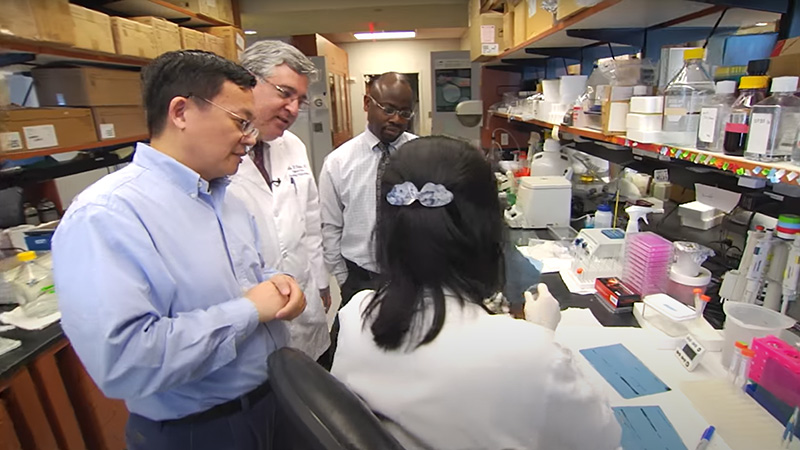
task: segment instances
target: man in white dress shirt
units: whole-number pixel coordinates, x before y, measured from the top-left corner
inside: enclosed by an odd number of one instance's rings
[[[302,314],[289,323],[290,346],[300,349],[314,359],[318,359],[328,349],[330,342],[325,313],[330,305],[329,276],[323,264],[319,196],[304,144],[297,136],[287,130],[296,120],[300,111],[308,105],[307,93],[310,76],[317,76],[314,64],[296,48],[280,41],[266,40],[253,43],[242,55],[242,65],[257,78],[257,83],[253,91],[255,103],[255,125],[259,131],[259,140],[253,147],[248,158],[244,158],[228,189],[229,194],[241,199],[256,219],[260,235],[261,252],[268,265],[293,276],[306,294],[307,308]],[[330,368],[330,362],[321,360],[322,365]]]
[[[373,235],[376,222],[376,188],[380,183],[380,175],[390,153],[416,136],[407,132],[410,120],[413,116],[413,91],[406,77],[395,72],[387,72],[372,80],[364,97],[364,107],[368,121],[367,130],[343,144],[326,157],[320,176],[319,185],[322,216],[322,231],[325,263],[328,269],[335,277],[341,288],[343,307],[355,293],[367,289],[374,289],[377,278],[377,271]]]

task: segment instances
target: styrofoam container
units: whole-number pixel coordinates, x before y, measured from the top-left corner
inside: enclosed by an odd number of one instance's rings
[[[543,80],[542,85],[544,97],[545,102],[555,103],[559,103],[561,98],[560,91],[560,80]]]
[[[631,130],[626,130],[626,137],[631,140],[642,143],[657,143],[662,142],[663,132],[661,131],[653,131]]]
[[[662,126],[663,116],[656,114],[628,113],[626,119],[626,127],[628,131],[632,130],[651,131],[660,131]]]
[[[686,322],[693,320],[697,317],[696,312],[682,303],[666,294],[660,293],[646,296],[643,300],[644,305],[643,312],[643,318],[651,324],[658,328],[669,336],[677,337],[687,335],[688,331]]]
[[[679,216],[697,220],[703,220],[713,218],[720,214],[719,210],[712,206],[704,204],[698,201],[691,202],[679,205],[678,214]]]
[[[663,110],[663,104],[664,98],[661,96],[635,96],[630,99],[630,110],[632,113],[649,114],[661,114]]]
[[[696,220],[698,219],[690,218],[681,215],[681,222],[682,226],[684,226],[701,230],[708,230],[717,226],[721,224],[724,218],[724,214],[720,214],[716,216],[708,219]]]

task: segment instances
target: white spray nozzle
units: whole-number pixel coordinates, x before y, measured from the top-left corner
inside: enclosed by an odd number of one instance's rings
[[[629,216],[629,221],[626,229],[626,233],[634,233],[639,232],[639,220],[642,219],[648,224],[647,214],[654,213],[663,213],[663,209],[658,209],[651,207],[646,207],[634,205],[624,209]]]

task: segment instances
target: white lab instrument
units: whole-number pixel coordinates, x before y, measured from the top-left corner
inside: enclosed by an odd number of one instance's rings
[[[763,281],[769,262],[768,256],[772,245],[773,238],[771,233],[762,230],[748,231],[748,242],[752,239],[756,242],[753,248],[751,263],[748,269],[746,277],[747,281],[742,301],[746,303],[754,304],[763,286]]]
[[[675,355],[687,371],[693,371],[700,363],[706,353],[706,349],[696,340],[689,333],[675,351]]]
[[[573,241],[570,249],[573,259],[569,271],[562,271],[562,276],[568,276],[572,278],[572,284],[582,289],[592,289],[597,278],[612,277],[620,277],[622,270],[621,259],[624,242],[625,234],[622,230],[613,228],[586,228],[581,230]]]
[[[800,234],[795,236],[788,256],[782,284],[783,291],[782,298],[781,313],[785,315],[790,303],[798,299],[798,284],[800,280]]]
[[[572,184],[562,176],[533,176],[529,177],[521,177],[519,181],[516,205],[505,211],[505,218],[508,224],[513,228],[544,229],[551,225],[562,226],[570,226],[570,220],[572,189]]]
[[[704,230],[710,229],[720,224],[724,217],[724,212],[712,206],[696,201],[691,202],[679,205],[678,210],[678,214],[681,219],[681,225],[689,227]]]
[[[764,281],[766,285],[763,304],[766,308],[776,311],[781,310],[781,301],[783,289],[783,285],[784,273],[786,269],[790,250],[792,246],[793,239],[791,237],[787,239],[782,238],[777,235],[773,237],[770,252],[768,266],[764,275]]]
[[[679,241],[673,244],[675,263],[671,265],[666,291],[672,297],[688,305],[692,305],[695,300],[695,290],[699,290],[702,296],[711,279],[711,272],[700,265],[709,257],[715,254],[712,250],[699,244],[691,242]]]
[[[663,209],[660,210],[655,208],[639,206],[634,205],[629,207],[625,210],[629,217],[629,221],[626,229],[626,233],[635,233],[639,232],[639,220],[643,220],[649,224],[647,217],[647,214],[654,213],[664,213]]]
[[[553,139],[547,139],[544,144],[543,151],[533,155],[531,162],[531,176],[559,176],[571,178],[571,162],[569,157],[561,151],[561,146],[557,140]]]

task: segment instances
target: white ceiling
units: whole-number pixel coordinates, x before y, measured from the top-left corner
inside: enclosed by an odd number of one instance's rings
[[[257,31],[259,38],[290,36],[290,35],[319,33],[325,35],[334,42],[344,42],[353,41],[352,32],[369,31],[371,23],[375,31],[410,30],[417,30],[420,39],[451,38],[458,38],[462,36],[468,24],[468,0],[239,0],[242,24],[245,29]]]

